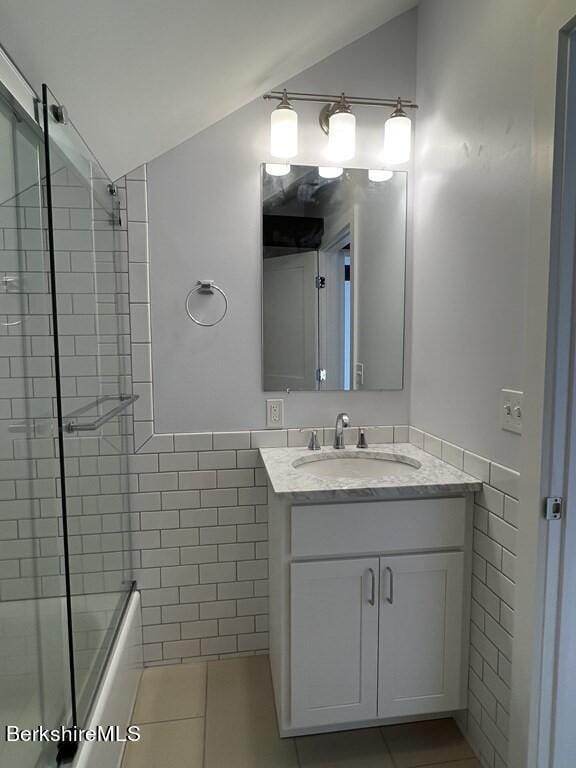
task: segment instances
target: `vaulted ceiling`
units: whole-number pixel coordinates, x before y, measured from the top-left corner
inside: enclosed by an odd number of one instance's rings
[[[255,98],[417,4],[414,0],[0,0],[0,42],[37,91],[45,81],[67,107],[72,120],[113,179],[170,149]]]

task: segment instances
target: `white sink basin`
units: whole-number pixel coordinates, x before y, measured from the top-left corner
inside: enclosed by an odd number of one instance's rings
[[[319,478],[333,478],[374,479],[392,477],[402,477],[412,474],[421,467],[420,463],[414,459],[402,455],[365,450],[359,451],[349,451],[343,450],[336,453],[319,453],[299,458],[293,462],[293,468]]]

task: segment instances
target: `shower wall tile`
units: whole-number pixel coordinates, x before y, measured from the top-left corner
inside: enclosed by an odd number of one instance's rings
[[[149,302],[148,264],[142,263],[131,263],[129,268],[130,288],[130,301],[133,303],[143,302],[144,303]]]
[[[154,613],[144,615],[145,626],[180,625],[181,640],[162,640],[161,635],[147,636],[146,657],[149,661],[173,662],[201,655],[251,654],[267,648],[268,541],[266,480],[257,448],[247,447],[262,441],[263,431],[254,432],[153,435],[129,461],[130,470],[138,475],[138,492],[131,495],[131,509],[138,512],[140,531],[134,534],[134,547],[141,556],[142,569],[161,570],[161,585],[143,589],[143,606],[162,606],[161,622]],[[274,441],[287,445],[288,430],[274,430]],[[202,642],[191,646],[187,643],[193,631],[202,631]],[[198,626],[198,630],[184,625],[207,619],[216,621]],[[389,438],[394,428],[383,428],[374,435]],[[142,453],[155,445],[168,449],[162,452]]]
[[[132,341],[139,343],[151,343],[151,333],[150,320],[149,303],[144,304],[133,304],[131,308],[132,336]]]
[[[129,258],[129,262],[148,262],[148,228],[146,222],[128,221],[128,236]]]
[[[130,222],[148,222],[147,193],[147,184],[145,179],[140,180],[126,180],[126,189],[128,218]]]
[[[140,383],[144,382],[148,383],[152,381],[151,358],[151,345],[147,343],[143,344],[132,344],[132,370],[134,383]]]

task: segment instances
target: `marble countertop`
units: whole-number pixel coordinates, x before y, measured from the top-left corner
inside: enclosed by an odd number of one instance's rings
[[[411,497],[469,493],[481,490],[482,482],[409,443],[371,445],[368,450],[346,447],[346,454],[384,454],[405,457],[412,463],[419,464],[419,468],[403,466],[399,474],[387,473],[385,477],[360,478],[318,477],[307,472],[304,465],[295,469],[293,463],[303,459],[319,458],[334,459],[341,458],[343,451],[324,446],[320,452],[312,452],[305,448],[261,448],[260,453],[274,492],[298,502],[364,499],[395,499]]]

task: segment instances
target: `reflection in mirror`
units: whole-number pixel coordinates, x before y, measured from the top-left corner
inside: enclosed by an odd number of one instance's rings
[[[406,223],[406,173],[347,169],[337,178],[324,178],[316,166],[291,166],[289,173],[279,176],[262,171],[263,341],[263,390],[268,391],[305,390],[400,390],[403,386]]]

